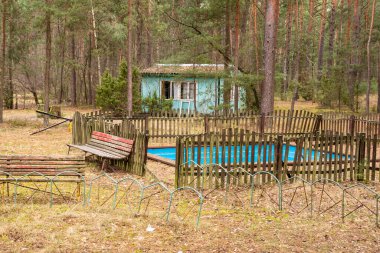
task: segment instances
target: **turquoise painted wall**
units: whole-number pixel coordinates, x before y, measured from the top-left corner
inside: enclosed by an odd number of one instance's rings
[[[178,77],[168,76],[162,76],[146,75],[142,77],[141,90],[142,98],[150,97],[155,93],[161,98],[161,81],[176,81],[197,82],[197,93],[196,101],[197,111],[203,113],[207,113],[212,111],[215,105],[216,93],[215,87],[217,87],[218,83],[218,79],[212,78],[188,78],[178,79]],[[191,101],[190,104],[182,101],[182,109],[186,111],[190,105],[190,111],[194,111],[194,101]],[[173,99],[173,109],[180,109],[181,104],[181,100]],[[221,93],[219,96],[219,104],[223,103],[223,96]],[[223,83],[223,79],[220,79],[220,89],[222,92]],[[241,104],[241,101],[238,103]]]

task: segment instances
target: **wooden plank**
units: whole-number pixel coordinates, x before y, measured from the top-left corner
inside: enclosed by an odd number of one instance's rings
[[[202,135],[198,135],[197,138],[197,162],[200,166],[201,164],[201,149],[202,137],[203,137]],[[200,181],[201,179],[200,174],[201,172],[199,166],[197,168],[197,183],[198,189],[201,185],[201,181]]]
[[[120,137],[112,135],[107,134],[105,133],[94,131],[93,130],[92,135],[93,135],[106,138],[106,139],[110,139],[122,142],[128,144],[133,145],[134,141],[132,140],[127,139]]]
[[[120,146],[107,142],[100,141],[95,139],[91,139],[89,143],[89,144],[93,144],[98,146],[100,147],[104,147],[106,149],[111,149],[117,151],[119,151],[125,153],[129,153],[133,150],[132,149],[133,146],[126,147]]]
[[[273,138],[272,134],[269,138],[268,148],[269,146],[268,155],[267,164],[268,168],[267,171],[270,172],[274,173],[274,169],[272,169],[272,165],[274,164],[275,160],[272,159],[272,154],[274,154],[273,145],[275,144]],[[268,173],[267,175],[267,182],[269,182],[271,181],[271,177]]]
[[[339,153],[338,151],[338,147],[340,144],[339,140],[338,139],[338,134],[335,134],[334,139],[334,143],[335,143],[333,151],[334,153],[334,181],[338,181],[337,166],[337,162]]]
[[[344,168],[343,177],[343,181],[346,181],[347,179],[348,163],[350,141],[350,135],[346,136],[344,143]],[[352,156],[351,159],[353,159]]]
[[[329,134],[328,137],[328,153],[329,159],[328,157],[329,164],[328,162],[329,166],[329,174],[328,178],[331,179],[332,179],[332,162],[333,158],[332,160],[333,149],[332,144],[333,146],[333,138],[332,134]]]
[[[193,162],[191,163],[190,174],[191,172],[190,178],[191,186],[194,187],[195,177],[194,178],[195,173],[194,168],[195,164],[194,166],[195,158],[195,137],[193,136],[189,137],[191,138],[191,159]]]
[[[206,136],[208,137],[210,142],[209,149],[209,160],[208,164],[213,164],[213,158],[214,138],[214,133],[211,133]],[[212,189],[214,188],[214,184],[213,179],[214,175],[213,175],[212,171],[210,171],[209,178],[209,188]],[[205,151],[206,153],[206,150]]]
[[[113,159],[125,159],[126,157],[127,156],[123,156],[111,154],[107,152],[97,149],[93,148],[95,147],[90,147],[86,145],[71,145],[69,146],[74,147],[86,152],[96,155],[106,158]]]
[[[269,136],[265,135],[262,137],[264,138],[263,141],[263,153],[262,162],[263,160],[262,165],[262,171],[267,171],[267,147],[268,149],[267,137]],[[267,175],[263,174],[262,183],[266,183],[266,176]]]
[[[341,135],[337,138],[339,138],[338,142],[339,150],[337,153],[339,154],[339,171],[343,171],[343,173],[340,173],[338,176],[339,181],[343,179],[341,178],[344,177],[345,170],[343,168],[344,161],[343,160],[343,153],[344,139],[342,135]]]
[[[36,179],[38,178],[29,179],[31,178],[26,178],[24,179],[19,179],[16,181],[21,182],[51,182],[51,179],[42,178]],[[54,180],[54,182],[83,182],[83,180],[79,178],[75,179],[63,179],[62,178]],[[10,178],[6,178],[8,179],[0,179],[0,182],[14,182],[17,180]],[[55,175],[51,175],[49,176],[53,176]],[[22,187],[22,185],[19,186]]]
[[[245,158],[244,162],[245,168],[248,172],[249,170],[249,153],[249,149],[250,133],[247,129],[244,134],[244,143],[245,151],[244,149]],[[245,175],[244,178],[244,184],[250,183],[250,180],[247,179],[248,175]],[[242,152],[241,155],[242,157]]]
[[[370,169],[371,165],[370,163],[371,161],[371,139],[372,138],[368,137],[366,139],[366,160],[368,160],[364,163],[365,167],[365,180],[368,182],[370,180],[371,168]]]
[[[215,138],[216,136],[215,143],[216,150],[215,154],[215,158],[216,164],[220,164],[219,161],[219,152],[220,138],[220,134],[218,133],[216,133]],[[222,183],[221,181],[221,177],[220,173],[216,173],[216,186],[215,184],[216,188],[224,187],[220,184]]]
[[[22,155],[1,155],[0,158],[0,160],[27,160],[32,161],[36,160],[41,161],[45,160],[54,161],[82,161],[84,160],[84,156],[42,156]]]
[[[84,160],[80,161],[59,161],[41,160],[0,160],[0,167],[5,164],[18,164],[23,165],[27,164],[44,165],[76,165],[81,166],[85,165],[85,161]]]
[[[222,154],[221,161],[221,166],[225,168],[226,166],[225,156],[226,152],[226,130],[224,129],[222,129],[222,133],[221,140],[222,149],[221,156]],[[222,171],[221,176],[221,183],[224,188],[226,173],[225,175],[225,171]]]
[[[371,167],[372,165],[371,172],[371,180],[374,181],[375,181],[376,173],[376,169],[375,171],[376,165],[377,148],[377,134],[375,133],[373,138],[372,141],[372,152],[371,163],[372,161]]]
[[[100,144],[96,143],[91,141],[90,143],[86,144],[86,146],[91,147],[98,150],[108,153],[116,155],[119,155],[127,157],[128,156],[131,154],[131,151],[124,151],[120,150],[110,147]]]
[[[98,136],[95,136],[93,135],[90,140],[96,140],[100,142],[112,144],[119,147],[129,148],[133,147],[133,144],[129,144],[115,140],[107,138],[103,138]]]
[[[228,131],[227,141],[228,143],[227,142],[228,147],[227,145],[228,150],[227,163],[227,170],[229,171],[231,167],[231,153],[232,137],[232,128],[229,128]],[[231,182],[226,182],[229,183]]]

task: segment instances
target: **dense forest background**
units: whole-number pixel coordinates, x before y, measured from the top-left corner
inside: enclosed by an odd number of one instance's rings
[[[11,109],[19,106],[23,97],[30,96],[36,104],[51,100],[51,103],[78,105],[95,105],[96,88],[100,85],[101,76],[107,69],[112,76],[117,76],[121,62],[126,61],[128,66],[127,83],[132,83],[132,65],[140,70],[157,63],[192,63],[225,64],[226,70],[233,66],[233,73],[224,88],[224,100],[230,100],[231,88],[241,86],[246,92],[246,107],[267,112],[273,109],[274,97],[295,101],[300,98],[317,102],[325,106],[345,107],[353,111],[380,112],[380,103],[378,99],[380,92],[380,2],[373,0],[148,0],[1,0],[1,24],[0,101],[4,101],[4,107]],[[369,103],[370,99],[377,101],[377,106]],[[364,106],[358,101],[366,97]],[[126,92],[132,96],[130,85]]]

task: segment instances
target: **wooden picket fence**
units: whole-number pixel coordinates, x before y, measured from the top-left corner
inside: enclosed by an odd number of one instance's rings
[[[134,150],[127,162],[123,161],[113,161],[113,165],[123,169],[131,173],[141,176],[145,174],[145,167],[147,156],[148,136],[147,134],[136,129],[132,122],[128,120],[123,120],[119,122],[111,122],[106,120],[102,117],[95,118],[89,118],[82,114],[76,112],[73,117],[72,128],[72,144],[86,144],[90,139],[92,131],[98,131],[134,140]]]
[[[113,117],[111,112],[101,111],[85,114],[86,118],[92,119],[101,117],[110,123],[117,122],[121,120],[129,120],[139,131],[148,132],[152,143],[175,143],[175,138],[179,136],[194,135],[198,134],[222,131],[223,129],[234,128],[243,129],[259,133],[274,133],[295,134],[317,132],[321,124],[321,117],[310,112],[301,110],[291,111],[280,110],[270,114],[257,115],[250,112],[239,112],[236,114],[228,114],[228,116],[195,116],[187,117],[163,116],[157,117],[148,115],[117,118]]]
[[[217,188],[223,187],[227,178],[227,173],[233,176],[236,184],[251,184],[251,175],[259,171],[270,172],[279,179],[284,179],[296,175],[310,181],[325,178],[336,181],[347,180],[379,181],[380,155],[380,141],[376,136],[372,137],[361,134],[354,136],[328,133],[322,134],[304,134],[296,136],[288,135],[262,134],[244,130],[234,129],[228,129],[221,132],[204,134],[188,137],[178,137],[176,146],[177,152],[175,171],[176,175],[176,187],[184,186]],[[255,178],[256,183],[266,183],[272,179],[268,173]],[[213,164],[219,164],[213,172],[205,169]],[[218,169],[220,164],[226,170]],[[253,146],[257,152],[252,152]],[[197,152],[202,149],[206,152]]]
[[[352,135],[359,132],[364,133],[368,136],[376,136],[374,135],[380,136],[380,114],[361,115],[361,116],[352,115],[345,113],[333,113],[323,113],[322,116],[321,131],[328,131],[343,134],[350,134]]]
[[[236,117],[205,117],[205,128],[206,132],[216,132],[223,129],[234,128],[238,128],[247,130],[258,133],[277,134],[296,134],[318,132],[321,120],[319,116],[307,111],[299,110],[292,111],[279,110],[269,114],[253,115],[247,116],[247,115]]]

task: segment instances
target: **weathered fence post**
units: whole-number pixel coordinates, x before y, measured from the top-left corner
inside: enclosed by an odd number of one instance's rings
[[[181,165],[182,161],[180,161],[182,149],[181,141],[180,137],[176,137],[176,151],[175,168],[175,187],[176,189],[180,187],[181,185],[180,180],[181,182]]]
[[[265,115],[263,112],[260,116],[260,133],[262,134],[264,133],[265,123]]]
[[[359,151],[358,155],[357,164],[356,180],[358,181],[362,181],[364,180],[364,176],[365,158],[365,150],[366,144],[365,133],[360,133],[359,136],[359,144],[358,142],[359,148],[358,152]]]
[[[281,181],[282,179],[282,173],[281,175],[282,169],[282,162],[283,144],[283,137],[282,135],[278,135],[277,138],[275,145],[275,151],[274,170],[274,174],[277,178],[277,179]]]
[[[82,136],[85,129],[81,129],[83,128],[82,115],[77,111],[76,111],[73,116],[72,127],[72,144],[83,144],[82,141]]]
[[[148,115],[145,115],[145,120],[144,121],[145,127],[144,125],[145,132],[148,132],[149,130],[149,126],[148,128],[149,124],[148,126],[149,119]]]
[[[206,116],[204,118],[204,129],[205,133],[209,133],[209,118],[210,117]]]
[[[351,136],[354,136],[355,132],[355,123],[356,119],[355,115],[351,115],[349,121],[349,132]]]
[[[318,115],[317,115],[315,123],[313,129],[313,134],[315,134],[320,131],[323,118],[321,114],[320,114]]]
[[[144,143],[144,147],[145,151],[144,149],[145,154],[144,155],[143,170],[141,174],[143,176],[144,176],[146,171],[145,168],[147,162],[147,158],[149,139],[149,131],[147,130],[146,129],[145,134],[144,139],[145,137]]]

